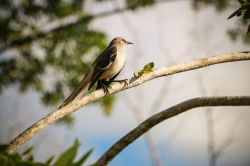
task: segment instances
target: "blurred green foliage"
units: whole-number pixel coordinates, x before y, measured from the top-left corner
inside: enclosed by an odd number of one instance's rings
[[[84,10],[84,0],[57,0],[59,1],[44,0],[40,1],[26,0],[15,1],[9,0],[0,1],[0,48],[7,50],[14,50],[16,51],[2,52],[0,56],[0,92],[5,87],[9,86],[14,84],[18,86],[21,92],[25,92],[30,89],[38,92],[41,96],[41,102],[47,106],[56,106],[75,88],[83,77],[93,60],[107,45],[106,36],[103,32],[90,28],[90,20],[80,22],[74,26],[63,28],[49,32],[41,37],[38,34],[45,30],[44,26],[50,26],[51,22],[59,22],[69,16],[88,16]],[[8,43],[15,43],[9,49]],[[66,122],[73,122],[67,118]]]
[[[245,38],[245,41],[249,43],[250,43],[250,21],[249,23],[250,17],[250,0],[239,0],[240,6],[241,4],[240,8],[230,15],[228,18],[229,19],[236,16],[242,18],[242,24],[247,25],[248,25],[247,32],[246,30],[247,38]],[[236,32],[240,32],[240,28],[228,31],[228,33],[234,41],[237,37],[239,33]]]
[[[228,29],[228,31],[227,32],[231,39],[234,41],[238,39],[243,39],[243,40],[246,44],[250,44],[250,0],[238,0],[239,8],[228,17],[228,19],[229,19],[236,16],[238,17],[242,17],[238,20],[238,23],[232,28]],[[235,1],[223,0],[193,0],[193,6],[195,10],[199,9],[203,6],[213,5],[219,12],[221,12],[230,7],[236,3],[238,3],[234,0]]]
[[[56,120],[56,124],[62,124],[62,125],[66,124],[68,128],[71,128],[73,126],[74,122],[74,118],[70,115],[66,115],[66,116],[62,118],[57,121]]]
[[[112,103],[115,103],[116,99],[114,95],[109,95],[111,96],[107,96],[101,100],[101,103],[103,111],[106,115],[110,115],[114,104]]]
[[[193,6],[195,10],[196,8],[196,10],[201,8],[203,6],[213,5],[218,11],[221,11],[225,9],[230,5],[231,1],[227,0],[193,0]]]
[[[23,152],[22,153],[18,153],[11,155],[7,154],[5,151],[7,147],[7,145],[0,145],[0,162],[1,166],[79,166],[83,165],[91,154],[93,150],[89,150],[82,155],[77,161],[75,161],[80,144],[78,140],[76,139],[73,145],[64,151],[57,159],[58,160],[54,160],[54,156],[49,157],[45,162],[40,162],[34,161],[33,148],[29,148]]]
[[[155,2],[155,0],[126,0],[127,6],[128,8],[134,10],[140,7],[144,7],[153,5]]]

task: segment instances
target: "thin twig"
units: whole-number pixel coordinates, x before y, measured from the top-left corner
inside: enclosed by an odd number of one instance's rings
[[[163,20],[161,18],[161,14],[160,16],[158,12],[156,12],[156,18],[158,26],[157,37],[158,35],[159,45],[164,54],[164,58],[166,65],[168,65],[174,63],[174,60],[170,50],[167,45],[168,43],[164,34],[165,30],[166,29],[162,28],[162,24]],[[150,108],[149,112],[149,116],[150,116],[156,112],[156,111],[160,111],[158,110],[164,101],[164,98],[167,96],[172,79],[172,77],[170,77],[167,82],[167,84],[163,81],[159,91],[156,98],[154,99],[153,103]]]
[[[152,104],[149,111],[149,116],[150,116],[157,112],[158,110],[159,112],[158,108],[159,109],[164,101],[164,99],[168,93],[169,91],[170,86],[172,79],[172,77],[169,77],[171,78],[167,80],[167,83],[162,82],[162,84],[159,91],[158,90],[158,94],[156,98]]]
[[[206,108],[205,111],[206,124],[207,140],[207,148],[208,158],[209,166],[216,166],[217,160],[218,160],[218,156],[216,154],[216,150],[215,146],[216,142],[215,137],[215,123],[212,109],[210,108]],[[208,94],[208,92],[206,88],[205,87],[204,83],[204,79],[202,76],[202,74],[198,73],[197,77],[197,87],[203,96],[207,96]]]
[[[126,13],[124,13],[120,15],[121,19],[123,22],[124,26],[128,31],[134,38],[133,42],[135,42],[137,46],[135,49],[136,55],[138,56],[134,56],[132,63],[131,68],[137,68],[141,59],[143,53],[142,52],[142,48],[141,50],[138,33],[136,30],[132,25],[134,24],[131,24]],[[130,103],[132,108],[128,110],[130,111],[137,122],[138,125],[140,123],[145,119],[142,112],[139,111],[144,108],[142,108],[144,100],[143,89],[144,91],[143,87],[137,89],[136,98],[140,98],[141,99],[136,101],[136,105],[134,104],[132,102],[127,96],[127,98],[123,98],[128,102],[126,105],[130,106]],[[150,132],[143,137],[143,139],[147,147],[148,147],[149,153],[150,154],[153,166],[160,166],[161,164],[160,155],[157,149],[156,143],[155,142],[152,137]],[[118,8],[118,4],[117,1],[112,2],[114,3],[115,8]]]
[[[148,132],[143,138],[147,146],[148,146],[149,152],[151,156],[153,165],[156,166],[160,166],[161,164],[160,155],[158,151],[157,146],[150,132]],[[125,94],[123,97],[124,101],[128,107],[131,107],[128,110],[130,111],[137,123],[137,124],[141,123],[144,119],[142,112],[140,112],[140,107],[138,107],[138,103],[136,106]]]
[[[235,139],[234,138],[234,132],[230,132],[231,135],[228,136],[219,147],[215,148],[216,143],[215,128],[215,123],[214,112],[211,108],[207,108],[205,112],[206,118],[207,136],[208,137],[207,148],[209,160],[209,166],[216,166],[218,162],[219,158],[224,151],[232,144]],[[202,74],[199,73],[197,77],[196,76],[197,80],[198,87],[203,96],[207,96],[208,94],[208,92],[206,88],[205,89],[204,78],[203,79]],[[237,123],[233,123],[232,127],[229,128],[231,129],[235,129],[232,131],[235,131],[236,126],[235,124]],[[215,95],[215,93],[211,93],[214,95]],[[239,122],[238,120],[235,122]]]

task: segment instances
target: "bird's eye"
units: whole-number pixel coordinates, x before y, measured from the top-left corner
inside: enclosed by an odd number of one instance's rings
[[[128,42],[124,39],[122,39],[124,43],[126,43]]]

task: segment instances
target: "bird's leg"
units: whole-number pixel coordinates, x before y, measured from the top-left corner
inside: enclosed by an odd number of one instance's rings
[[[127,87],[129,83],[128,79],[120,80],[115,80],[115,78],[119,75],[120,71],[118,73],[108,81],[110,85],[113,81],[114,82],[124,83],[124,88],[126,85]]]
[[[128,86],[129,82],[128,84],[128,79],[123,79],[125,80],[113,80],[110,82],[115,82],[124,83],[124,86]]]
[[[114,80],[114,78],[108,81],[104,80],[98,80],[96,90],[102,88],[104,91],[105,95],[109,95],[109,91],[108,88],[112,87],[109,85],[113,82],[125,83],[124,84],[124,86],[128,86],[128,79],[120,80]]]
[[[109,90],[107,89],[111,86],[109,85],[110,83],[108,81],[100,80],[97,82],[97,86],[96,90],[102,88],[103,88],[105,95],[109,95]]]

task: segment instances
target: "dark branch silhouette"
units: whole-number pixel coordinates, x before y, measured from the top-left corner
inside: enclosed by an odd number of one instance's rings
[[[250,96],[234,96],[230,97],[226,96],[224,97],[204,97],[191,99],[183,102],[165,110],[152,116],[143,122],[138,126],[123,137],[118,141],[106,152],[99,158],[95,164],[96,165],[101,166],[106,165],[116,156],[124,149],[142,135],[161,122],[172,117],[177,116],[177,115],[197,107],[216,106],[250,106]]]

